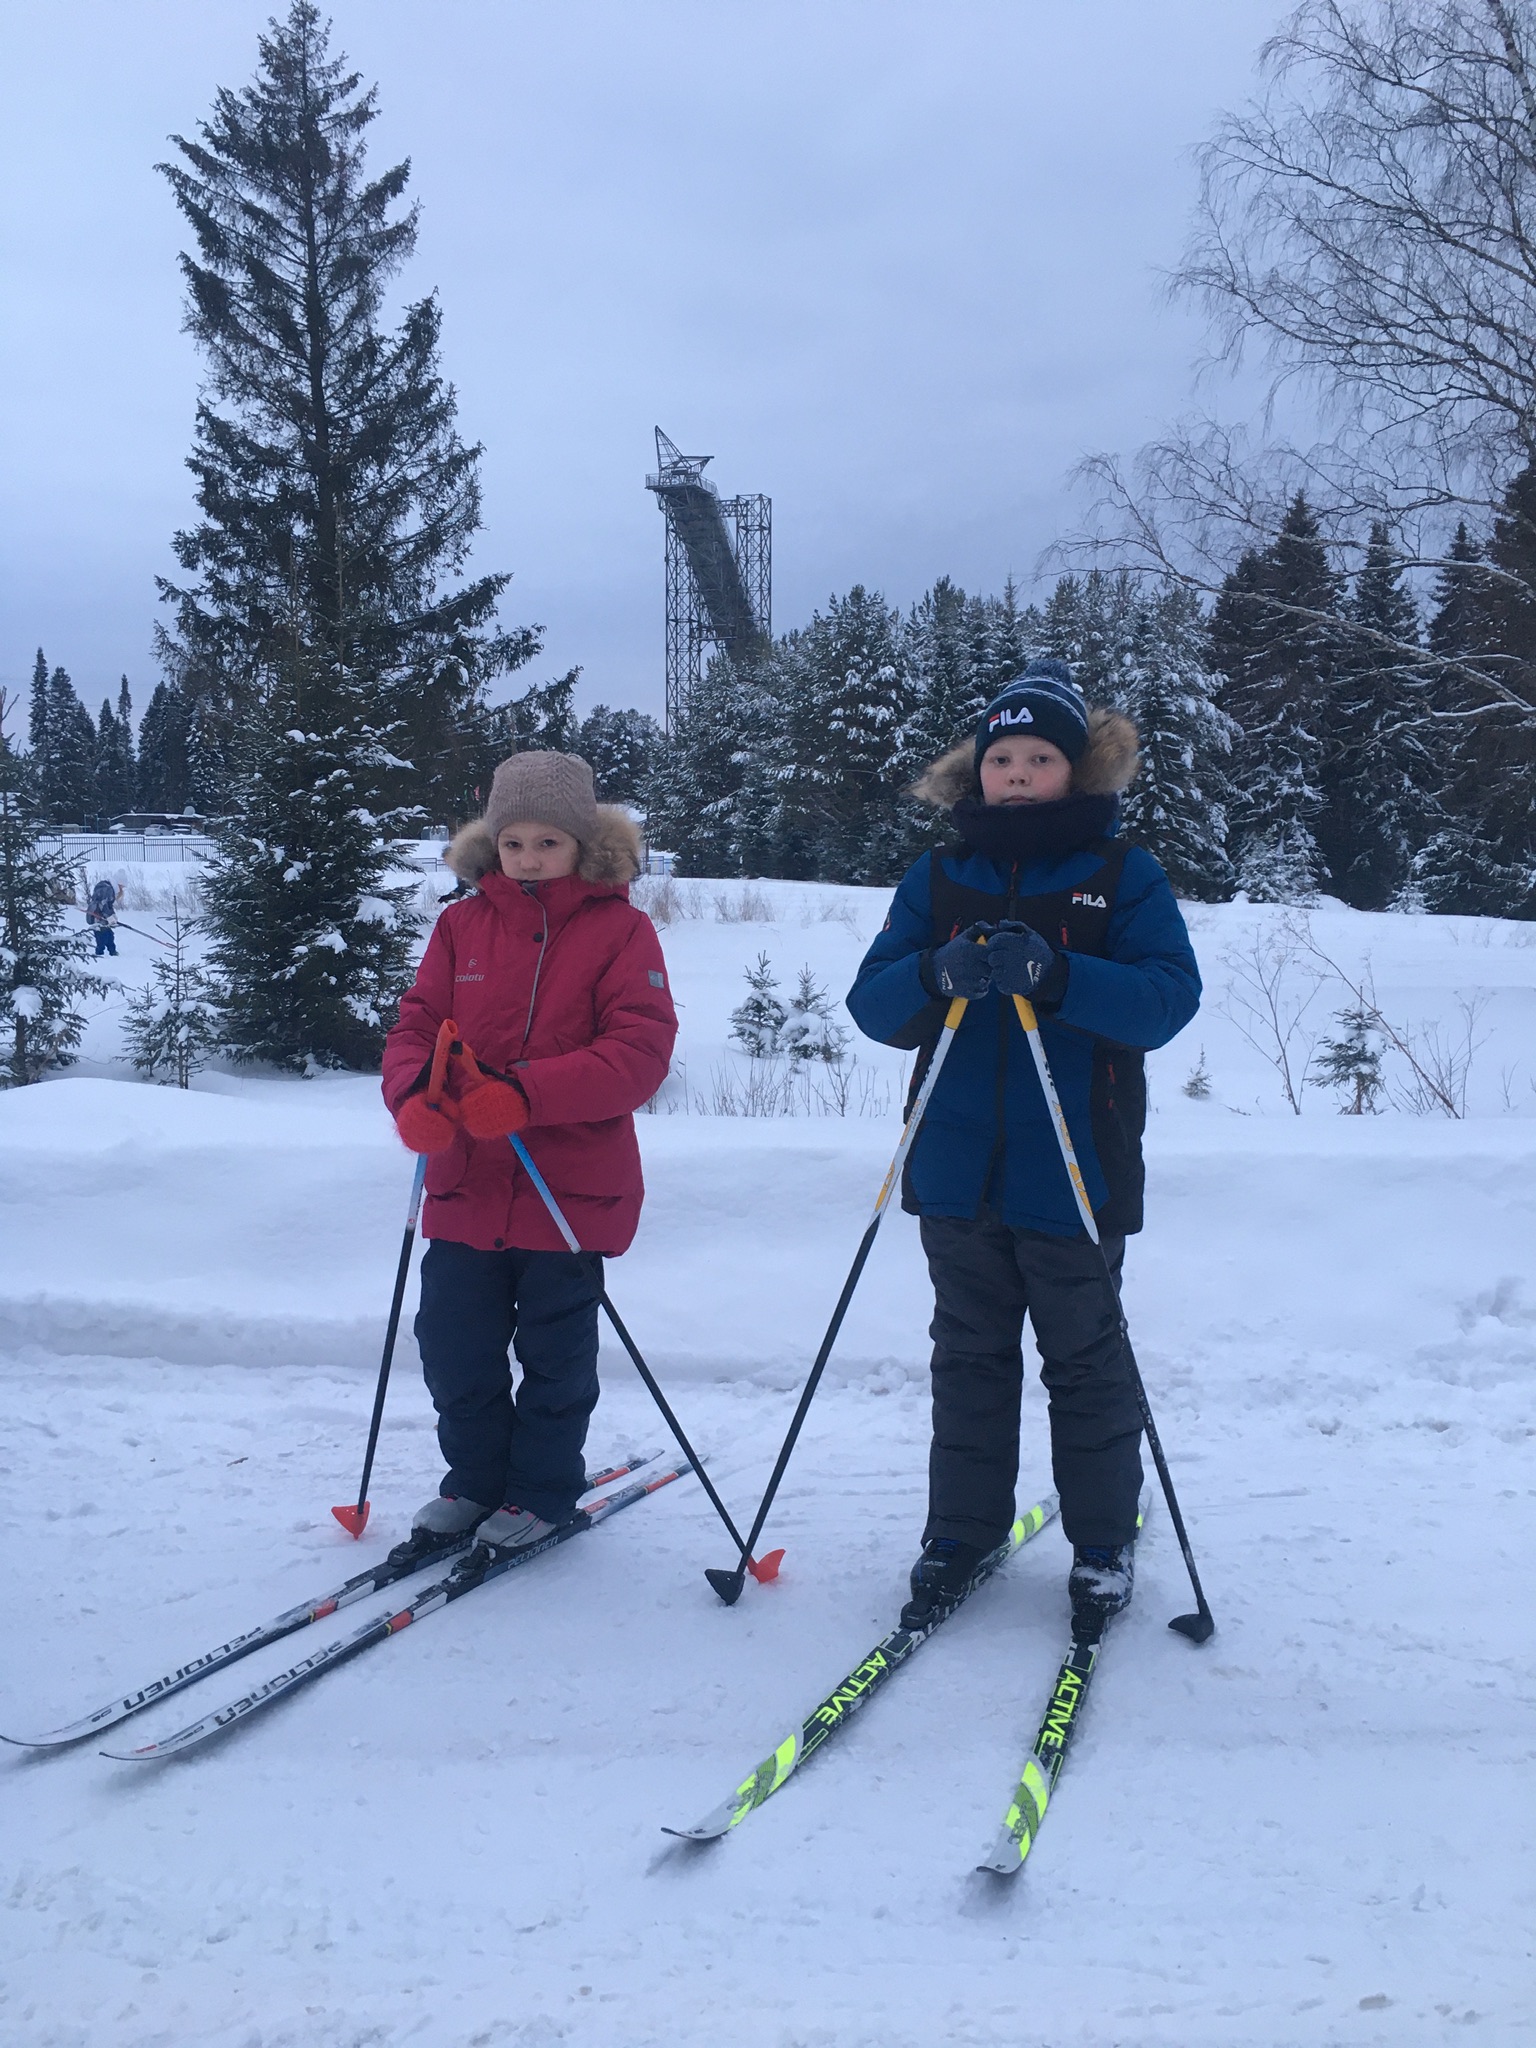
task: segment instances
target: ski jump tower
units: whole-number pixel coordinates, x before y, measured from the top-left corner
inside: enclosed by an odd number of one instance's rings
[[[739,662],[771,637],[771,500],[764,494],[723,499],[702,473],[711,456],[687,457],[656,427],[657,471],[646,479],[646,487],[655,494],[666,523],[666,725],[673,732],[686,698],[702,673],[704,645],[710,642],[730,660]]]

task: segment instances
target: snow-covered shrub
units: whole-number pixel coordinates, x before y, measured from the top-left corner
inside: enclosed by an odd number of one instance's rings
[[[741,1044],[753,1060],[776,1057],[780,1050],[780,1038],[788,1018],[788,1011],[776,994],[777,980],[766,952],[760,953],[754,966],[744,970],[750,993],[731,1014],[731,1036]]]
[[[833,1018],[833,1001],[825,987],[817,984],[808,965],[800,970],[796,991],[791,1001],[788,1018],[779,1036],[779,1045],[792,1062],[819,1061],[832,1065],[842,1064],[852,1033]]]
[[[170,958],[156,961],[149,985],[130,994],[123,1034],[130,1061],[139,1072],[186,1089],[192,1074],[204,1067],[218,1045],[217,990],[211,978],[187,957],[187,943],[194,926],[182,920],[178,906],[169,921],[159,924]]]

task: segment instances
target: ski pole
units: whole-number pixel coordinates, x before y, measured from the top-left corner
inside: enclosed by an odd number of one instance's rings
[[[1101,1240],[1068,1127],[1053,1080],[1033,1004],[1017,993],[1012,999],[1030,1047],[1084,1229],[1097,1250],[1118,1323],[1126,1361],[1129,1366],[1145,1432],[1197,1602],[1197,1612],[1172,1618],[1168,1627],[1196,1642],[1207,1641],[1216,1627],[1200,1581],[1179,1504],[1134,1352],[1120,1295]]]
[[[361,1538],[371,1509],[367,1494],[384,1407],[414,1238],[423,1193],[428,1155],[420,1154],[416,1164],[379,1373],[357,1502],[355,1506],[337,1505],[330,1512],[354,1538]]]
[[[924,1117],[929,1100],[966,1009],[966,999],[956,997],[949,1005],[942,1032],[883,1182],[870,1219],[820,1345],[749,1534],[746,1550],[754,1546],[761,1532],[872,1247],[888,1203]],[[745,1587],[741,1568],[731,1571],[709,1569],[705,1574],[712,1588],[727,1605],[734,1604]]]
[[[169,949],[174,949],[174,943],[143,931],[120,919],[114,919],[114,927],[126,930]]]
[[[776,1577],[783,1552],[778,1551],[754,1563],[748,1544],[743,1541],[729,1513],[659,1385],[611,1301],[605,1287],[599,1286],[599,1301],[609,1321],[742,1556],[741,1571],[751,1570],[764,1583]],[[553,1194],[519,1136],[511,1132],[509,1141],[571,1253],[586,1256]]]

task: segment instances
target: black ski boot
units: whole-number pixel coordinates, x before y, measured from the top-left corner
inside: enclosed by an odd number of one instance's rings
[[[1068,1583],[1074,1636],[1078,1641],[1097,1642],[1107,1622],[1129,1604],[1133,1587],[1133,1544],[1112,1547],[1076,1546]]]
[[[910,1630],[923,1629],[963,1593],[987,1551],[957,1539],[939,1537],[928,1539],[910,1575],[911,1597],[901,1611],[901,1626]]]

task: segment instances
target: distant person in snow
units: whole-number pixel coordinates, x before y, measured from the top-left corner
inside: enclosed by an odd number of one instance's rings
[[[476,892],[443,910],[385,1048],[382,1091],[406,1145],[429,1156],[420,1306],[415,1328],[447,1469],[438,1493],[414,1518],[417,1543],[449,1542],[471,1529],[496,1547],[522,1547],[569,1519],[586,1483],[582,1448],[598,1394],[598,1308],[604,1257],[624,1253],[636,1231],[644,1191],[633,1114],[665,1080],[677,1025],[660,944],[648,916],[628,903],[628,885],[641,871],[638,831],[625,811],[596,804],[591,767],[577,755],[529,751],[498,766],[484,818],[461,831],[448,850],[447,865]],[[571,1253],[507,1139],[519,1133],[583,1248]],[[443,1023],[452,1018],[464,1053],[445,1061]],[[509,1346],[523,1371],[514,1395]]]
[[[1079,1633],[1094,1633],[1130,1599],[1140,1474],[1140,1412],[1103,1266],[1082,1225],[1013,995],[1032,1002],[1107,1258],[1118,1284],[1126,1235],[1142,1228],[1143,1050],[1164,1045],[1196,1014],[1201,984],[1185,925],[1164,872],[1152,855],[1115,837],[1120,793],[1135,775],[1138,735],[1121,713],[1088,707],[1065,662],[1037,659],[988,706],[975,734],[927,769],[914,793],[949,812],[958,843],[924,856],[906,874],[847,1000],[856,1023],[874,1040],[919,1051],[914,1095],[954,997],[968,1002],[907,1165],[902,1203],[917,1213],[934,1292],[929,1512],[903,1623],[917,1627],[964,1588],[983,1558],[1005,1540],[1014,1520],[1026,1313],[1040,1353],[1063,1528],[1075,1551],[1068,1589]]]
[[[88,927],[95,931],[95,957],[99,958],[106,954],[116,957],[115,930],[115,910],[122,893],[108,878],[102,878],[91,888],[86,913]]]

